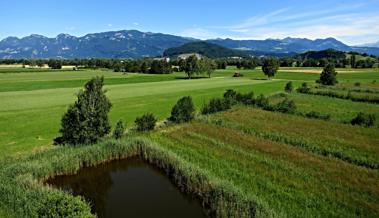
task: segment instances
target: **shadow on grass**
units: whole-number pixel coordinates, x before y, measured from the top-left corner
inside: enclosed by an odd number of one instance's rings
[[[201,79],[209,79],[209,77],[205,76],[199,76],[193,77],[190,79],[188,77],[184,76],[179,76],[175,77],[175,79],[182,80],[188,80]]]
[[[267,78],[252,78],[252,80],[270,80]]]

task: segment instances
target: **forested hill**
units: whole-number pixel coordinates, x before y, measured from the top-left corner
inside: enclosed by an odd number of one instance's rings
[[[214,58],[235,57],[244,57],[248,56],[245,52],[237,50],[231,49],[226,48],[222,46],[206,42],[200,41],[202,42],[196,42],[188,43],[178,47],[170,48],[164,51],[163,55],[165,56],[174,57],[180,55],[180,54],[197,53],[210,58]]]
[[[295,56],[303,59],[311,58],[312,59],[324,59],[322,58],[331,59],[342,59],[346,58],[346,53],[344,52],[333,49],[326,49],[328,50],[314,51],[310,51],[300,54],[299,54]]]

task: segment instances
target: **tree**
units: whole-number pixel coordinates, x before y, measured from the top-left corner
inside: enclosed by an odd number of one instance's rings
[[[56,60],[50,59],[48,62],[48,66],[52,69],[61,69],[62,67],[62,62],[58,60]]]
[[[177,123],[188,122],[194,118],[195,108],[191,97],[190,96],[186,96],[178,100],[178,101],[171,111],[171,115],[169,119],[171,121],[175,123]]]
[[[137,131],[149,131],[154,129],[156,124],[157,120],[153,114],[151,113],[147,113],[141,116],[142,117],[137,117],[135,121],[135,123],[137,127]]]
[[[125,130],[124,124],[123,124],[122,120],[119,120],[117,123],[115,128],[113,132],[113,137],[116,139],[120,139],[122,136]]]
[[[290,82],[286,83],[285,88],[284,87],[285,92],[289,92],[288,93],[292,92],[294,88],[293,85],[292,81],[288,81]]]
[[[337,79],[336,78],[337,73],[333,64],[327,64],[324,68],[320,76],[320,80],[315,81],[324,85],[335,85],[337,83]]]
[[[198,58],[194,55],[191,56],[187,58],[183,67],[184,72],[186,73],[189,79],[191,79],[193,75],[198,74],[199,74],[199,67]]]
[[[255,69],[257,65],[257,62],[255,58],[247,58],[243,60],[242,63],[242,67],[245,69]]]
[[[218,60],[217,63],[217,69],[226,69],[227,67],[227,62],[224,60]]]
[[[140,72],[146,74],[150,71],[149,70],[148,65],[146,61],[143,61],[140,68]]]
[[[180,72],[185,71],[186,67],[186,60],[184,59],[180,59],[178,63],[179,69]]]
[[[95,77],[85,84],[84,89],[79,92],[77,96],[77,100],[74,104],[69,106],[68,111],[62,116],[60,133],[62,134],[60,141],[66,144],[70,144],[74,145],[81,144],[89,144],[96,143],[98,139],[104,136],[110,132],[110,126],[108,118],[108,113],[111,107],[111,103],[105,94],[107,92],[102,89],[104,84],[104,77]]]
[[[275,58],[268,58],[264,60],[263,63],[262,69],[265,75],[268,76],[268,77],[270,80],[272,76],[273,78],[277,72],[277,71],[279,68],[279,61]]]
[[[350,62],[351,68],[355,68],[356,66],[356,57],[353,53],[350,58]]]
[[[203,59],[199,61],[198,62],[199,71],[203,73],[206,73],[209,78],[210,78],[212,73],[214,72],[217,67],[217,66],[214,60],[203,58],[205,59]]]

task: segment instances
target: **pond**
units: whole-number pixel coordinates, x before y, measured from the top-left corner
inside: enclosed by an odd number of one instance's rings
[[[47,181],[47,183],[59,188],[70,192],[74,195],[81,195],[91,203],[93,212],[100,218],[111,217],[166,217],[179,217],[183,218],[188,217],[206,217],[199,201],[179,191],[164,174],[154,167],[137,158],[115,161],[97,166],[84,168],[75,175],[67,176],[58,176]]]

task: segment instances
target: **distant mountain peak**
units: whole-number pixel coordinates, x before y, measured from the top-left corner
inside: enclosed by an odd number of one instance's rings
[[[48,38],[48,37],[38,34],[31,34],[30,36],[24,37],[27,38]]]
[[[183,45],[187,43],[203,41],[222,46],[229,49],[237,49],[251,52],[250,54],[260,54],[264,55],[269,54],[284,54],[288,55],[296,53],[301,53],[312,50],[317,51],[324,50],[330,48],[342,51],[353,51],[377,55],[379,55],[379,48],[365,47],[349,46],[331,37],[324,39],[320,39],[312,40],[304,38],[297,38],[287,37],[283,39],[247,40],[235,40],[230,38],[222,39],[220,38],[207,40],[203,40],[160,33],[144,32],[137,30],[119,30],[114,31],[95,33],[91,33],[78,37],[63,33],[53,38],[49,38],[38,34],[33,34],[22,38],[12,37],[8,37],[0,41],[0,58],[133,58],[161,56],[166,49]]]

